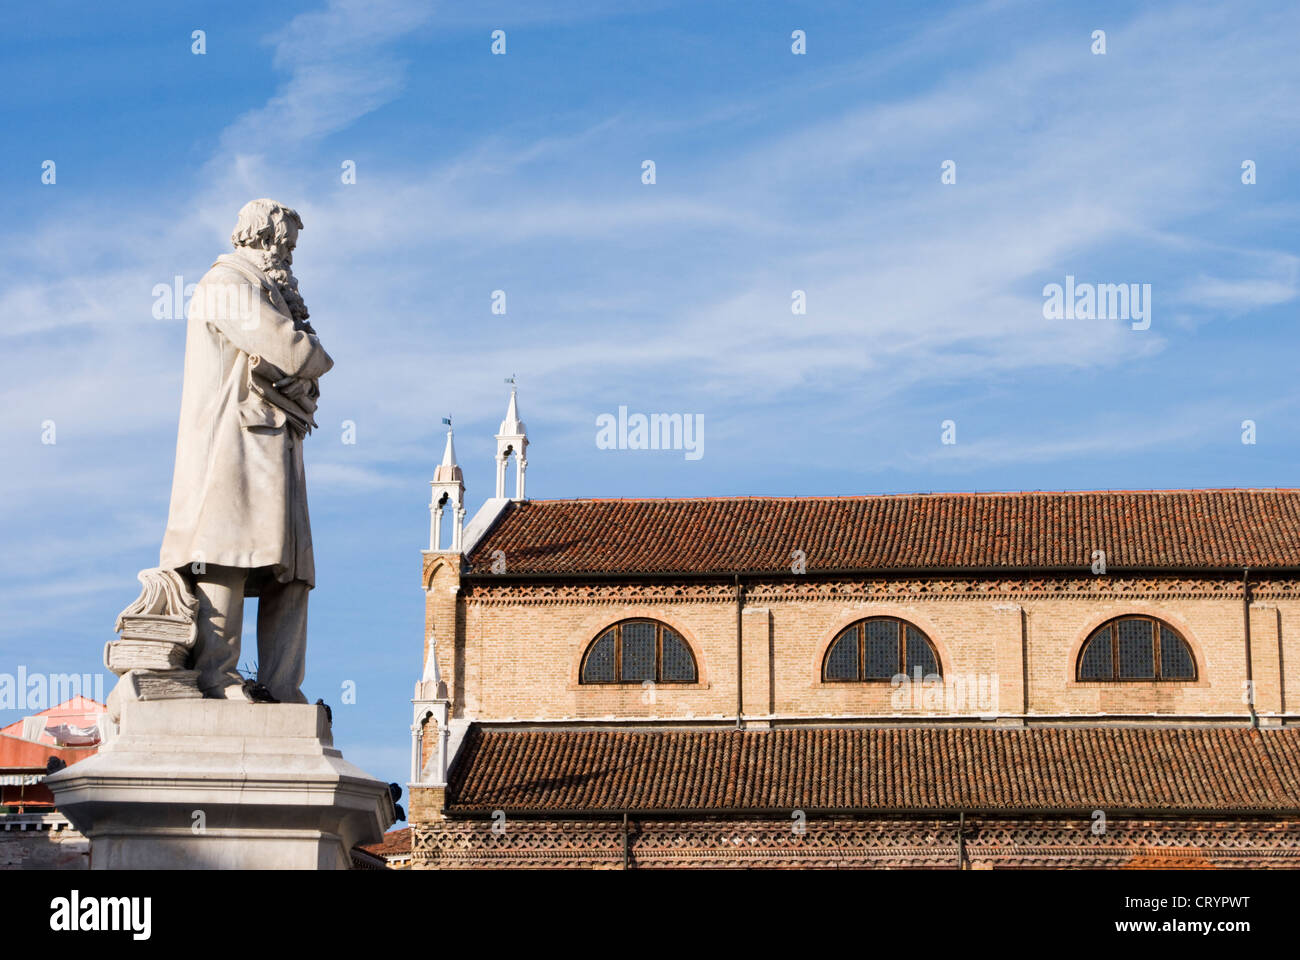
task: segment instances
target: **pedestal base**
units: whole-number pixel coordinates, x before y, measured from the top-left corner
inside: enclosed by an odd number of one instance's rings
[[[131,701],[123,704],[120,733],[106,743],[95,756],[46,778],[59,810],[91,841],[91,869],[191,869],[195,868],[348,869],[353,845],[379,841],[396,816],[387,786],[344,760],[334,746],[324,707],[309,705],[263,704],[213,700]]]

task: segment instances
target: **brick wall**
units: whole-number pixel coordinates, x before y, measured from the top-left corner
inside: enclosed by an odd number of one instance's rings
[[[445,801],[445,787],[411,786],[408,800],[408,822],[413,824],[418,823],[427,823],[441,819]]]
[[[869,581],[846,581],[833,589],[776,581],[748,586],[741,614],[744,712],[749,717],[904,717],[1129,714],[1245,716],[1246,661],[1240,585],[1223,579],[1155,578],[1127,581],[1084,577],[1056,582],[1000,580],[994,584],[926,580],[887,588]],[[737,604],[731,584],[690,585],[463,583],[453,557],[425,554],[426,644],[435,636],[441,669],[454,702],[453,716],[474,719],[646,718],[660,720],[735,716],[737,705]],[[879,615],[897,616],[922,628],[937,649],[948,690],[899,688],[887,683],[823,683],[821,661],[832,639],[855,619]],[[1197,662],[1198,679],[1184,682],[1078,683],[1073,674],[1081,645],[1100,622],[1126,614],[1146,614],[1168,621],[1187,639]],[[613,622],[634,616],[662,620],[686,638],[697,658],[699,682],[685,685],[595,686],[578,684],[580,660],[589,643]],[[1300,616],[1300,591],[1286,580],[1257,587],[1250,615],[1256,707],[1263,716],[1282,712],[1300,696],[1300,652],[1291,643],[1288,623]]]

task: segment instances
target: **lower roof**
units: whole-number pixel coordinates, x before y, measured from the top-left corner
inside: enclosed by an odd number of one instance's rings
[[[380,841],[375,843],[360,845],[360,849],[372,855],[386,859],[396,857],[409,857],[412,851],[412,828],[408,826],[387,831]]]
[[[1150,812],[1232,811],[1265,813],[1300,812],[1300,729],[1258,730],[1244,727],[858,728],[802,728],[760,731],[495,730],[471,726],[451,774],[445,810],[450,815],[486,814],[496,810],[525,814],[668,813],[831,811],[929,812],[982,811],[1082,812],[1092,810]]]

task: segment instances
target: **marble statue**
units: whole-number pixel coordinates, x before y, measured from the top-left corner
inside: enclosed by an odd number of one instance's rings
[[[398,814],[391,788],[345,760],[333,741],[332,712],[322,699],[310,705],[303,694],[308,593],[315,579],[303,464],[303,442],[313,428],[320,379],[333,365],[311,326],[291,268],[301,220],[294,210],[264,198],[242,208],[232,237],[235,252],[221,256],[196,286],[189,308],[180,417],[169,517],[157,567],[139,571],[140,594],[116,619],[118,638],[105,644],[104,663],[119,679],[107,701],[109,720],[98,752],[44,777],[60,811],[91,843],[91,869],[349,869],[356,845],[377,842]],[[258,596],[257,677],[245,681],[238,671],[245,596]]]
[[[315,576],[303,461],[303,442],[313,427],[320,377],[334,365],[315,332],[291,269],[301,221],[298,212],[266,198],[244,205],[232,236],[235,252],[220,256],[196,287],[189,308],[179,428],[169,515],[158,567],[182,574],[198,602],[193,662],[198,688],[208,698],[248,700],[251,688],[238,673],[245,596],[257,596],[257,682],[260,695],[285,703],[307,703],[300,687],[304,676],[308,594]]]

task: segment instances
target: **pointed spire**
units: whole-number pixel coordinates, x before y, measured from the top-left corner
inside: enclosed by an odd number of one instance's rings
[[[446,421],[448,425],[447,438],[444,453],[441,464],[435,470],[435,482],[455,482],[463,479],[461,468],[457,464],[454,446],[453,429],[449,421]]]
[[[454,448],[453,429],[449,427],[447,433],[447,438],[441,466],[456,466],[456,461]]]
[[[508,409],[499,429],[499,434],[503,436],[519,436],[527,434],[525,426],[519,419],[517,399],[517,385],[512,383],[511,392]]]

